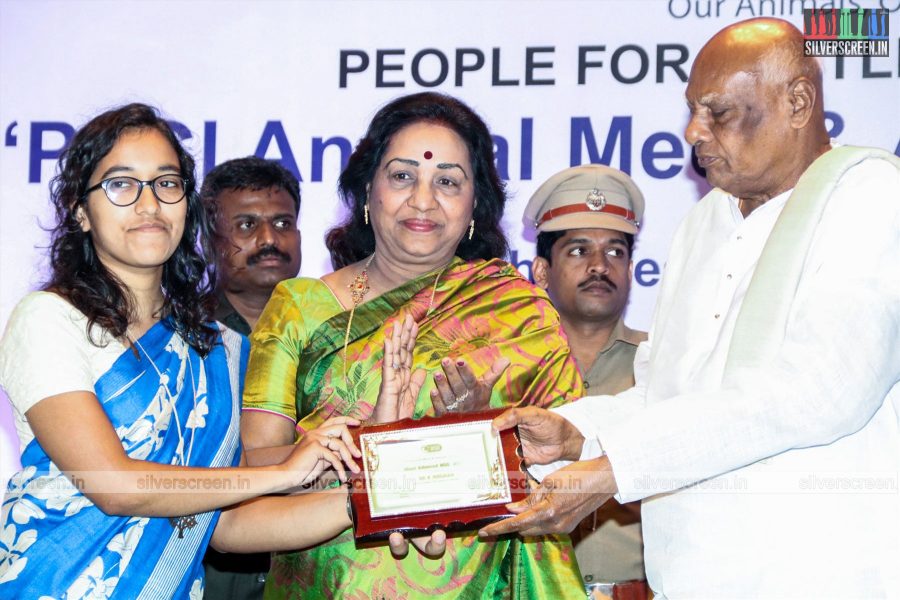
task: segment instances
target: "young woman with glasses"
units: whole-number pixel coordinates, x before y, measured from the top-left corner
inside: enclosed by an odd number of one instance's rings
[[[208,233],[194,183],[194,162],[164,120],[149,106],[133,104],[101,114],[77,132],[61,158],[51,192],[57,219],[51,247],[49,284],[19,302],[0,342],[0,382],[13,405],[22,451],[22,468],[9,483],[0,518],[0,597],[135,598],[202,597],[202,556],[209,543],[224,551],[254,551],[298,548],[322,541],[348,527],[343,488],[304,495],[249,499],[312,482],[324,469],[333,467],[342,479],[357,453],[346,427],[357,422],[342,417],[328,421],[292,449],[285,449],[280,466],[242,468],[238,425],[243,368],[247,357],[247,339],[212,323],[213,274],[208,270]]]

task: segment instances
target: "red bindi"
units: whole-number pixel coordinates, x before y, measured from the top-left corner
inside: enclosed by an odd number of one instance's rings
[[[424,158],[429,160],[431,159],[433,155],[431,151],[425,151],[424,154]]]

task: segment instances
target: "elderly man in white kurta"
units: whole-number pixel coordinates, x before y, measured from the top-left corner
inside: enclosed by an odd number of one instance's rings
[[[518,424],[526,460],[534,465],[569,460],[533,471],[544,483],[527,501],[510,507],[518,516],[483,529],[482,536],[517,530],[529,535],[567,530],[612,495],[621,502],[642,499],[647,577],[657,597],[884,597],[900,593],[900,416],[900,160],[881,150],[837,146],[825,131],[820,68],[802,53],[802,36],[789,22],[759,18],[725,28],[708,43],[695,60],[686,94],[691,116],[685,135],[715,188],[692,211],[674,238],[648,342],[640,346],[635,361],[636,387],[618,396],[589,397],[553,412],[524,409],[509,411],[495,421],[497,429]]]

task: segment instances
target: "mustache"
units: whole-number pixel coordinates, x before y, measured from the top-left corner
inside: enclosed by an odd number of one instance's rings
[[[289,255],[281,251],[276,246],[268,246],[263,248],[255,254],[247,259],[247,266],[253,266],[265,258],[274,257],[286,263],[290,262],[291,258]]]
[[[612,290],[616,290],[617,288],[616,284],[609,279],[607,275],[603,274],[596,274],[592,275],[583,281],[578,284],[578,288],[581,289],[595,283],[603,283],[610,287]]]

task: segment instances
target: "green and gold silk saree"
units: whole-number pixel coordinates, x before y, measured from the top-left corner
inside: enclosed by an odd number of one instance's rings
[[[419,327],[412,367],[438,372],[441,358],[465,359],[480,377],[502,355],[512,362],[492,392],[491,407],[523,405],[554,406],[582,397],[582,382],[559,325],[559,317],[544,292],[526,281],[512,266],[500,260],[467,262],[457,258],[444,270],[429,273],[356,307],[345,352],[344,344],[350,312],[344,309],[326,285],[318,279],[299,278],[280,283],[251,336],[251,356],[245,384],[244,408],[275,413],[295,421],[299,437],[332,416],[351,415],[363,419],[370,417],[379,391],[384,339],[393,326],[411,313]],[[419,556],[414,549],[404,560],[395,560],[386,545],[357,549],[350,529],[329,542],[301,552],[274,555],[265,598],[487,598],[583,598],[585,594],[568,537],[523,538],[511,536],[484,543],[472,535],[449,538],[446,553],[439,561]],[[433,413],[429,393],[434,385],[430,375],[418,396],[415,418]]]

